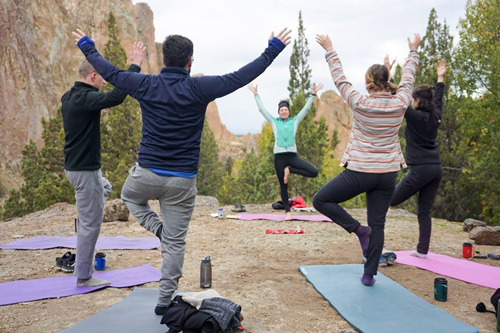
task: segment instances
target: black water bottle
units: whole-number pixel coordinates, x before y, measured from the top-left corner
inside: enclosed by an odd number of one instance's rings
[[[208,257],[203,258],[201,262],[200,271],[200,287],[203,288],[211,288],[212,284],[212,268],[211,263],[210,256],[206,256]]]

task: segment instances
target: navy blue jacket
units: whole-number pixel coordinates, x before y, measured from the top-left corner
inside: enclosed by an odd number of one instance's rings
[[[286,46],[278,39],[273,38],[264,52],[256,59],[233,73],[220,76],[191,77],[186,69],[174,67],[164,67],[159,75],[149,75],[124,71],[111,64],[99,54],[91,40],[86,36],[79,41],[78,45],[97,72],[106,80],[116,87],[125,91],[131,96],[139,101],[142,112],[142,138],[139,149],[138,162],[140,166],[178,172],[197,172],[200,152],[201,137],[207,105],[216,98],[222,97],[248,84],[265,71],[265,70]]]

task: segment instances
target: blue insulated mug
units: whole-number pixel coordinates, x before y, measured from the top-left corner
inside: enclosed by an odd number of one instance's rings
[[[436,278],[434,281],[434,292],[435,300],[442,301],[447,301],[447,290],[448,292],[447,280],[444,278]]]
[[[105,270],[105,261],[106,263],[105,256],[106,256],[105,253],[101,252],[97,252],[95,256],[95,269],[98,270]]]

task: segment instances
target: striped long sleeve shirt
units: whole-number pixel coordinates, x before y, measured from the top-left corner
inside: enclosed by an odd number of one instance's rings
[[[367,96],[359,93],[345,77],[340,60],[336,51],[332,50],[326,53],[326,57],[333,80],[341,95],[353,111],[353,123],[350,137],[340,165],[354,171],[368,173],[386,173],[399,171],[401,167],[406,168],[406,163],[401,150],[398,134],[401,125],[407,108],[410,105],[415,73],[419,62],[419,54],[415,51],[410,51],[408,58],[404,66],[400,85],[395,96],[388,92],[373,93]]]

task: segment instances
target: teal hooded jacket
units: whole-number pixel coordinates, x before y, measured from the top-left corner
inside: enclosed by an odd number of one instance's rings
[[[305,118],[311,107],[315,96],[310,94],[305,104],[305,105],[295,117],[285,119],[273,117],[264,107],[259,95],[256,93],[255,98],[259,111],[270,124],[272,128],[275,137],[274,154],[287,153],[296,153],[297,149],[295,139],[297,129],[301,121]]]

